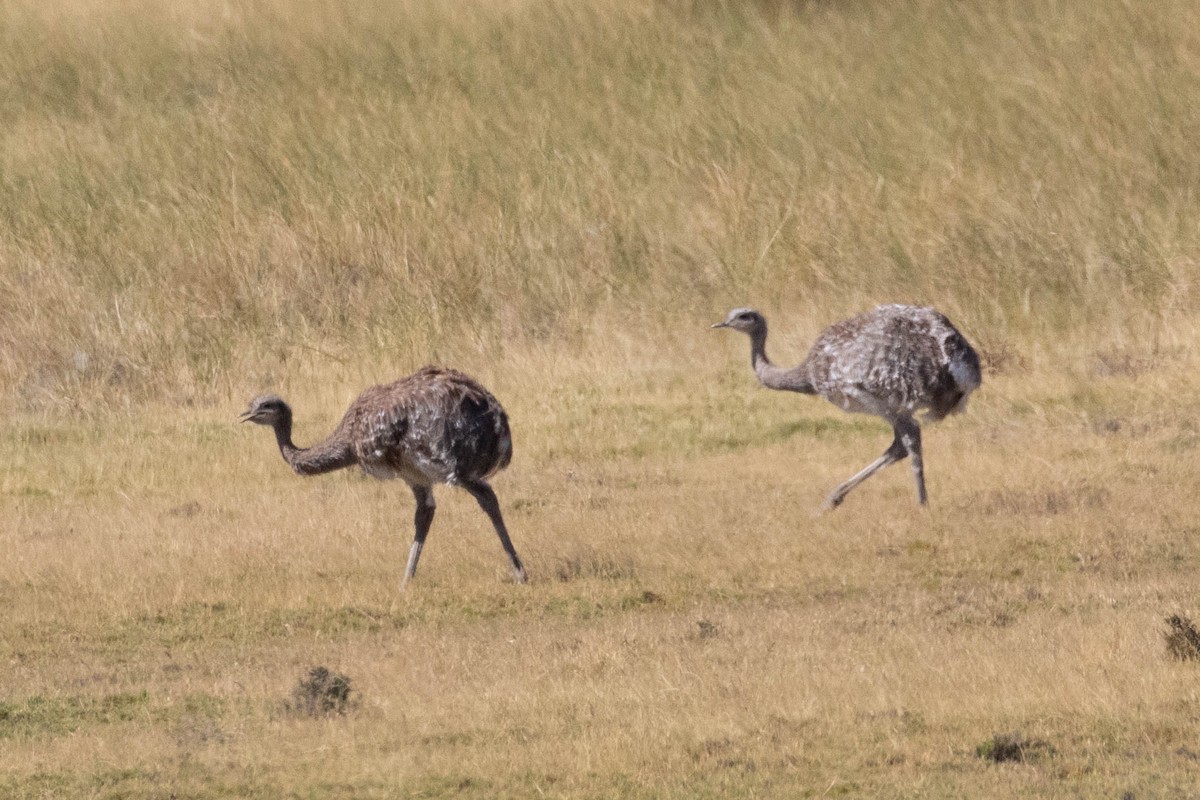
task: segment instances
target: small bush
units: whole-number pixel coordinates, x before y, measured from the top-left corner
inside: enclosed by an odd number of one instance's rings
[[[1025,762],[1031,760],[1039,755],[1052,752],[1050,745],[1044,741],[1025,738],[1022,734],[1016,732],[994,734],[991,738],[983,742],[976,747],[976,753],[979,757],[996,763],[1011,762]]]
[[[1169,655],[1175,659],[1187,661],[1200,660],[1200,633],[1189,618],[1179,615],[1172,615],[1166,619],[1170,629],[1164,636]]]
[[[295,713],[316,717],[343,714],[350,708],[351,680],[347,675],[332,672],[324,666],[315,666],[310,669],[306,678],[302,678],[294,690],[289,709]]]

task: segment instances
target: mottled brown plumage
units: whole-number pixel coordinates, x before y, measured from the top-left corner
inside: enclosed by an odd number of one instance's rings
[[[902,305],[885,305],[833,325],[822,332],[801,364],[788,371],[772,365],[766,354],[767,321],[758,311],[745,308],[733,309],[725,321],[712,327],[731,327],[750,336],[752,365],[761,383],[769,388],[822,396],[846,411],[875,414],[893,425],[895,440],[880,458],[835,489],[822,508],[829,510],[841,504],[847,493],[880,468],[910,456],[920,505],[926,503],[920,428],[913,415],[924,409],[926,420],[935,421],[964,410],[969,396],[981,383],[979,356],[944,315],[931,308]]]
[[[525,572],[507,532],[496,497],[486,479],[509,464],[512,453],[511,435],[506,414],[495,397],[478,382],[457,370],[428,366],[394,383],[367,388],[350,406],[330,437],[310,448],[298,448],[291,440],[292,414],[290,407],[277,395],[264,395],[253,399],[241,419],[273,427],[282,456],[299,475],[315,475],[358,464],[368,474],[381,479],[402,478],[412,489],[417,502],[415,517],[416,532],[402,586],[406,586],[414,574],[436,508],[431,487],[440,483],[461,486],[473,495],[490,518],[512,565],[518,583],[525,582]]]

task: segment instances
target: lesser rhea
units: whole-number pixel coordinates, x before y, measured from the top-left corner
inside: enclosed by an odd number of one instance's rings
[[[279,396],[268,394],[253,399],[241,420],[273,427],[281,455],[299,475],[316,475],[358,464],[369,475],[382,479],[402,478],[411,488],[416,499],[415,532],[401,589],[413,578],[435,511],[434,484],[459,485],[473,495],[491,521],[512,566],[516,582],[525,583],[525,571],[508,534],[496,496],[486,479],[509,464],[513,448],[507,415],[495,397],[476,381],[457,370],[428,366],[393,383],[370,387],[353,401],[333,433],[323,441],[308,448],[298,448],[292,441],[292,410]]]
[[[927,504],[921,444],[921,429],[914,417],[917,411],[926,410],[925,419],[932,422],[964,410],[970,393],[981,385],[981,372],[978,354],[944,315],[931,308],[892,304],[885,305],[828,327],[817,338],[804,362],[789,370],[774,366],[766,355],[767,322],[760,312],[747,308],[733,309],[724,321],[711,327],[739,329],[751,338],[751,364],[762,385],[772,389],[819,395],[846,411],[874,414],[888,421],[894,431],[894,441],[878,459],[834,489],[821,508],[828,511],[841,504],[849,492],[881,468],[910,456],[919,504]]]

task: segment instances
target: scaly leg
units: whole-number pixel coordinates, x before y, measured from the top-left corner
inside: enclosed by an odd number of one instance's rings
[[[422,549],[435,513],[436,505],[431,487],[412,485],[412,489],[416,502],[416,509],[414,517],[415,529],[415,535],[411,548],[404,577],[401,586],[401,592],[405,589],[415,573]]]
[[[510,560],[514,573],[516,583],[526,583],[525,571],[508,534],[501,512],[498,499],[490,486],[483,479],[463,484],[464,488],[473,495],[493,524],[502,545]]]
[[[920,427],[915,420],[909,418],[896,423],[896,429],[902,443],[911,459],[912,470],[916,486],[918,503],[922,505],[927,505],[927,497],[924,478]]]
[[[880,469],[905,458],[909,451],[903,442],[900,425],[894,423],[895,435],[894,441],[882,455],[862,470],[840,485],[830,494],[820,509],[821,512],[828,512],[839,506],[843,501],[848,493]]]

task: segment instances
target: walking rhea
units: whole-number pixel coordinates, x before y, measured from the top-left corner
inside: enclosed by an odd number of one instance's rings
[[[879,458],[836,488],[825,501],[821,510],[829,511],[841,504],[849,492],[881,468],[910,456],[919,504],[927,504],[920,428],[913,415],[924,408],[926,421],[936,421],[965,409],[969,394],[981,385],[980,361],[975,351],[944,315],[931,308],[891,304],[829,326],[817,339],[803,363],[787,371],[773,365],[766,355],[767,322],[761,313],[749,308],[734,309],[715,328],[732,328],[746,333],[751,339],[751,364],[761,384],[768,388],[821,396],[846,411],[873,414],[887,420],[894,430],[894,441]]]
[[[252,400],[241,420],[273,427],[282,458],[300,475],[314,475],[358,465],[368,474],[379,479],[402,478],[411,488],[416,499],[415,534],[401,588],[405,588],[414,575],[436,509],[432,486],[441,483],[463,487],[474,497],[491,521],[510,560],[517,584],[526,582],[525,571],[508,534],[497,498],[486,479],[508,465],[513,450],[507,416],[495,397],[478,382],[456,370],[428,366],[391,384],[369,387],[350,405],[334,432],[321,443],[300,449],[291,441],[292,409],[277,395],[263,395]]]

